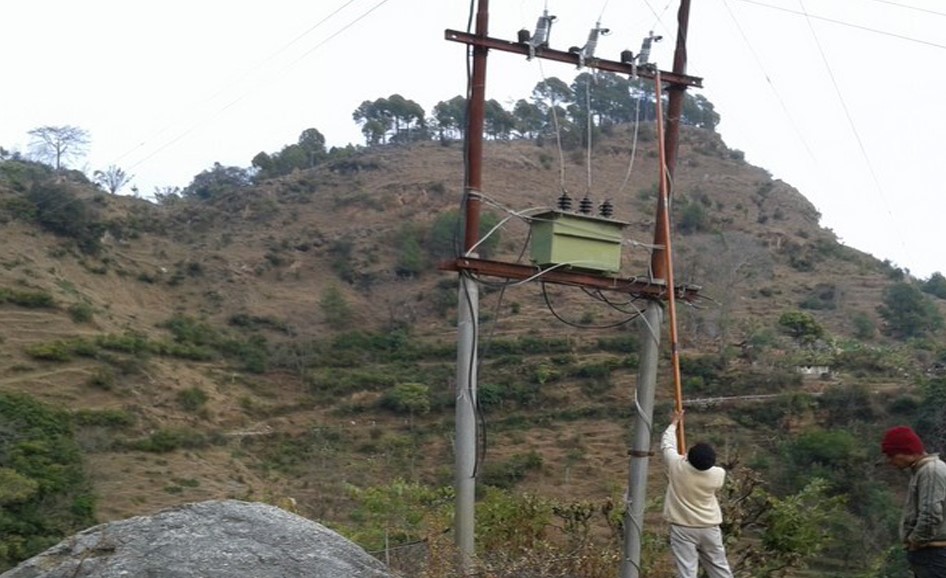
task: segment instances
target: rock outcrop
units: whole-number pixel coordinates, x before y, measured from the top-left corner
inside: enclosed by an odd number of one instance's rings
[[[225,500],[194,503],[144,516],[94,526],[71,537],[2,574],[0,578],[285,578],[392,578],[384,565],[355,544],[333,531],[315,522],[266,504]]]

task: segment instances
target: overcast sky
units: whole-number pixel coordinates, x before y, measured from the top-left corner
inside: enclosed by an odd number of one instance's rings
[[[466,30],[470,0],[274,0],[264,3],[235,0],[138,0],[35,0],[7,3],[0,19],[0,50],[4,80],[0,95],[0,147],[26,153],[29,129],[49,125],[75,125],[90,132],[92,140],[88,156],[75,166],[88,172],[116,164],[135,176],[133,183],[147,196],[157,187],[184,186],[215,162],[247,168],[258,151],[276,152],[313,126],[325,135],[330,146],[364,142],[350,114],[363,101],[398,94],[418,102],[429,113],[437,102],[465,93],[465,46],[444,40],[444,29]],[[906,268],[921,279],[946,270],[943,216],[946,212],[941,149],[946,127],[941,100],[946,82],[941,71],[946,60],[946,6],[939,0],[692,0],[688,74],[704,78],[702,93],[723,117],[718,129],[728,146],[744,151],[746,160],[795,187],[823,213],[822,222],[846,244]],[[650,29],[664,36],[651,55],[661,70],[672,70],[678,0],[491,0],[490,36],[515,41],[517,29],[532,28],[545,6],[556,17],[550,46],[560,49],[582,45],[597,20],[612,32],[599,41],[597,56],[617,61],[623,49],[637,50]],[[489,58],[487,92],[508,107],[518,98],[527,98],[536,83],[552,75],[570,82],[575,67],[493,51]]]

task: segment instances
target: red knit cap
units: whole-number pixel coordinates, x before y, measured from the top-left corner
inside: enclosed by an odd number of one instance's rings
[[[882,450],[884,454],[891,456],[899,454],[914,455],[924,454],[925,450],[922,442],[916,433],[910,428],[906,426],[900,426],[889,429],[885,434],[882,443]]]

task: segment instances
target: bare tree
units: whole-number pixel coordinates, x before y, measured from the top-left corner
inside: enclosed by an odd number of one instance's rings
[[[70,158],[83,156],[86,152],[90,139],[89,134],[86,130],[76,127],[67,125],[65,126],[46,126],[33,129],[27,133],[33,138],[29,146],[34,154],[44,160],[51,161],[57,171],[61,170],[63,162]]]
[[[753,236],[739,232],[728,232],[712,235],[691,235],[692,245],[700,249],[683,260],[681,279],[692,279],[704,286],[704,294],[716,301],[716,307],[694,310],[687,321],[694,325],[690,328],[693,333],[701,331],[706,335],[719,340],[721,352],[729,345],[729,339],[733,329],[734,312],[750,287],[757,287],[771,277],[773,265],[771,256],[763,244]]]
[[[95,183],[109,192],[114,195],[135,177],[128,174],[122,169],[115,165],[110,165],[107,169],[94,171],[93,175]]]

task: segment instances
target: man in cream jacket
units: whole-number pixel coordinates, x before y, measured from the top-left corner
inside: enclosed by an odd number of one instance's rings
[[[677,411],[661,438],[661,451],[667,468],[668,482],[663,513],[665,518],[670,524],[670,544],[679,578],[697,578],[699,565],[703,567],[710,578],[734,578],[726,557],[720,526],[722,515],[716,492],[723,486],[726,473],[724,469],[715,465],[716,459],[715,450],[707,443],[698,443],[692,446],[684,457],[679,453],[676,433],[677,427],[683,418],[683,411]]]

